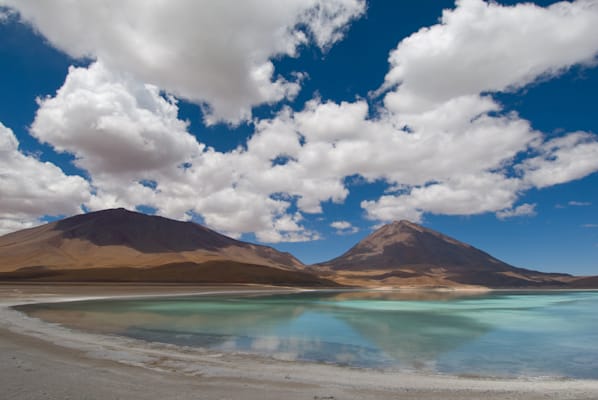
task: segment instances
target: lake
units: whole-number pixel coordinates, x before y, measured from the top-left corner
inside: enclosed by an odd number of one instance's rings
[[[223,352],[247,352],[281,359],[331,363],[361,368],[399,369],[448,374],[500,377],[545,377],[598,378],[598,292],[587,291],[505,292],[474,293],[456,292],[380,291],[318,291],[290,294],[262,295],[220,295],[101,300],[28,305],[17,307],[30,315],[78,329],[184,346],[195,346]]]

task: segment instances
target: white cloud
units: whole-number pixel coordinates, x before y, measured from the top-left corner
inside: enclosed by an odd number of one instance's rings
[[[58,152],[70,152],[76,156],[76,164],[94,175],[103,174],[146,171],[150,180],[153,171],[190,162],[203,148],[186,130],[188,125],[177,118],[178,109],[174,100],[162,97],[157,87],[140,84],[126,75],[111,72],[100,63],[94,63],[88,68],[70,68],[65,82],[54,97],[37,100],[40,106],[30,132],[42,142],[50,143]]]
[[[352,225],[350,222],[346,221],[335,221],[330,224],[332,228],[336,229],[336,233],[339,235],[346,235],[353,234],[359,232],[359,228]]]
[[[598,228],[598,224],[583,224],[582,227],[587,228]]]
[[[514,114],[504,115],[502,106],[483,93],[516,90],[536,81],[554,76],[577,64],[594,65],[598,51],[598,1],[582,0],[558,3],[546,8],[527,3],[509,7],[480,0],[459,0],[455,9],[445,11],[439,24],[421,30],[400,42],[389,58],[391,66],[383,85],[375,94],[379,95],[390,90],[384,97],[385,117],[394,121],[394,127],[405,127],[410,139],[403,139],[398,132],[392,138],[396,141],[400,138],[405,142],[395,156],[395,172],[384,175],[385,179],[401,189],[400,193],[361,203],[369,217],[378,220],[408,219],[418,221],[425,212],[451,215],[458,214],[466,215],[487,212],[508,212],[523,191],[531,187],[540,188],[581,178],[598,170],[597,137],[588,133],[572,133],[556,139],[546,141],[541,133],[532,131],[528,123]],[[410,168],[400,161],[408,154],[415,156]],[[383,150],[376,153],[376,160],[385,158]],[[515,155],[524,159],[520,164],[514,166]],[[519,175],[506,172],[512,167]]]
[[[71,68],[65,83],[54,97],[42,99],[31,133],[59,150],[75,154],[77,165],[88,171],[96,194],[86,202],[91,209],[119,206],[134,207],[141,204],[157,208],[159,214],[181,219],[198,213],[209,226],[234,236],[253,231],[259,240],[272,242],[310,240],[320,237],[303,226],[303,215],[322,212],[322,202],[342,203],[350,193],[344,179],[358,175],[368,182],[383,180],[392,189],[380,197],[361,202],[368,218],[383,221],[406,219],[419,222],[424,214],[467,215],[494,212],[500,218],[534,212],[533,204],[515,205],[524,191],[578,179],[598,170],[598,142],[594,134],[579,132],[548,140],[515,113],[508,113],[486,92],[520,87],[576,63],[585,63],[594,58],[598,44],[584,35],[593,32],[586,18],[597,22],[595,1],[579,1],[543,9],[529,4],[507,7],[475,0],[458,1],[456,10],[445,13],[443,24],[420,31],[401,42],[392,55],[392,66],[387,78],[385,106],[372,118],[367,101],[341,102],[310,100],[300,112],[285,107],[273,119],[255,121],[255,131],[245,146],[225,153],[204,146],[188,133],[186,123],[179,120],[177,102],[161,95],[157,86],[142,84],[144,74],[116,72],[116,63],[95,62],[88,68]],[[511,52],[524,54],[549,27],[564,38],[550,42],[543,38],[541,46],[547,57],[533,49],[525,60],[505,58]],[[312,23],[313,40],[321,46],[334,41],[340,32]],[[300,18],[334,20],[324,8],[312,14],[301,14]],[[480,50],[477,36],[469,44],[468,35],[500,38],[498,46],[491,40]],[[576,51],[559,53],[564,43],[583,41],[585,45],[571,45]],[[520,23],[527,23],[530,37],[521,39]],[[218,70],[239,84],[236,71]],[[451,86],[471,75],[473,84]],[[274,54],[266,42],[263,61]],[[297,49],[295,43],[284,51],[290,54]],[[156,185],[143,185],[144,180],[153,180]],[[490,60],[499,60],[499,69]],[[81,5],[70,11],[80,12]],[[433,62],[432,55],[443,62]]]
[[[69,215],[81,212],[81,205],[90,199],[89,183],[79,176],[68,176],[57,166],[49,162],[43,162],[32,156],[19,152],[19,143],[12,130],[0,123],[0,199],[0,234],[29,227],[41,223],[39,217],[46,215]]]
[[[583,207],[587,206],[591,206],[592,204],[591,202],[581,201],[570,201],[569,200],[568,205],[573,206]]]
[[[133,74],[138,81],[150,83],[181,97],[205,105],[209,123],[221,119],[234,122],[249,118],[253,106],[294,97],[300,89],[299,80],[290,81],[276,74],[271,60],[281,55],[296,56],[299,46],[314,42],[323,50],[341,39],[343,32],[352,20],[362,15],[365,10],[365,0],[243,0],[205,1],[183,0],[174,2],[129,0],[92,1],[74,2],[67,0],[44,2],[32,0],[0,0],[1,4],[17,9],[24,20],[30,23],[54,45],[73,57],[80,58],[89,57],[99,59],[112,69]]]
[[[163,97],[155,86],[139,84],[130,75],[115,73],[98,62],[86,68],[71,68],[64,84],[53,97],[43,98],[30,132],[38,139],[53,146],[58,151],[74,154],[76,165],[89,173],[95,193],[86,204],[92,210],[124,206],[132,209],[139,205],[155,207],[159,214],[174,218],[188,218],[193,213],[201,215],[209,226],[234,236],[253,231],[259,239],[265,241],[296,241],[317,239],[317,234],[300,227],[301,214],[286,215],[291,201],[270,198],[276,187],[266,189],[254,185],[261,173],[270,167],[269,154],[256,142],[256,156],[240,150],[222,154],[203,145],[187,132],[187,124],[177,118],[178,108],[174,100]]]
[[[352,225],[350,222],[346,221],[335,221],[330,224],[331,227],[339,230],[348,229],[352,227]]]
[[[155,86],[141,84],[128,75],[116,73],[108,69],[98,61],[87,68],[71,68],[63,86],[58,90],[55,96],[37,100],[40,106],[30,130],[33,136],[51,145],[59,152],[67,152],[75,155],[75,164],[88,172],[96,192],[87,205],[93,210],[120,206],[132,208],[140,204],[154,205],[159,192],[140,183],[144,180],[166,181],[180,174],[180,165],[194,162],[204,149],[186,130],[187,124],[177,118],[178,108],[174,100],[162,97]],[[180,212],[176,217],[181,217],[185,212]]]
[[[410,113],[421,112],[454,98],[486,92],[508,91],[523,87],[539,79],[553,76],[576,64],[595,63],[598,46],[598,2],[594,0],[580,0],[572,2],[559,2],[545,8],[529,3],[507,7],[497,3],[480,0],[456,0],[456,9],[444,11],[439,24],[421,30],[402,41],[389,57],[391,68],[386,76],[382,91],[399,85],[398,89],[388,94],[385,99],[386,106],[393,111]]]
[[[516,199],[520,183],[517,179],[508,178],[500,174],[490,173],[480,173],[451,178],[441,183],[436,183],[411,189],[408,193],[396,195],[386,195],[375,201],[365,201],[361,203],[370,218],[384,221],[404,219],[419,223],[424,212],[448,215],[468,215],[499,211],[511,207]]]
[[[524,180],[533,186],[541,188],[580,179],[598,170],[598,141],[596,135],[584,132],[576,132],[550,140],[537,147],[539,155],[525,160],[517,168],[524,173]]]
[[[383,179],[392,184],[420,185],[457,176],[478,173],[501,167],[538,138],[539,134],[530,129],[529,124],[513,115],[491,117],[487,113],[499,107],[489,98],[473,96],[457,99],[425,114],[401,116],[389,115],[373,120],[368,118],[368,105],[362,101],[336,104],[331,102],[322,103],[317,100],[308,102],[304,110],[296,113],[286,109],[274,119],[260,122],[256,133],[249,142],[246,158],[254,157],[255,161],[247,174],[253,186],[265,191],[283,192],[299,198],[298,204],[303,212],[320,212],[320,202],[328,200],[343,202],[349,192],[343,182],[345,177],[358,174],[371,181]],[[270,167],[269,161],[279,156],[287,157],[287,164]],[[400,128],[410,125],[409,133]]]
[[[501,219],[506,219],[515,217],[528,216],[536,216],[536,209],[535,211],[536,204],[525,203],[518,206],[514,208],[502,210],[496,213],[497,218]]]

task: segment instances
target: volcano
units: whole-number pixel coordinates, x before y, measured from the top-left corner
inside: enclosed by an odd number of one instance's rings
[[[383,226],[368,236],[342,255],[329,261],[311,266],[315,272],[344,284],[363,286],[384,286],[445,287],[478,286],[494,288],[541,287],[564,287],[574,278],[570,275],[546,273],[515,267],[495,258],[479,249],[438,232],[404,220],[391,223]]]

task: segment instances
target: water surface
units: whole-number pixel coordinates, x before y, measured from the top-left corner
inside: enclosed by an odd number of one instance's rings
[[[249,352],[285,359],[324,362],[360,367],[420,370],[439,373],[510,377],[515,376],[551,376],[598,379],[598,292],[492,292],[487,294],[467,295],[432,292],[407,292],[336,291],[277,295],[230,295],[108,300],[29,305],[20,307],[31,315],[80,329],[178,345],[205,347],[213,350]]]

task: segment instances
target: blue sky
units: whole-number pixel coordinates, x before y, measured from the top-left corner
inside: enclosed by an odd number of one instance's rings
[[[0,0],[0,229],[4,233],[80,212],[120,206],[179,219],[192,219],[225,233],[292,252],[307,264],[338,256],[382,223],[407,218],[472,244],[516,266],[578,274],[598,274],[598,121],[595,110],[598,103],[598,2],[594,0],[487,3],[481,0],[435,1],[290,0],[285,6],[266,0],[246,1],[243,7],[219,7],[216,3],[178,2],[169,4],[128,2],[69,5],[64,1],[43,4],[33,1]]]

